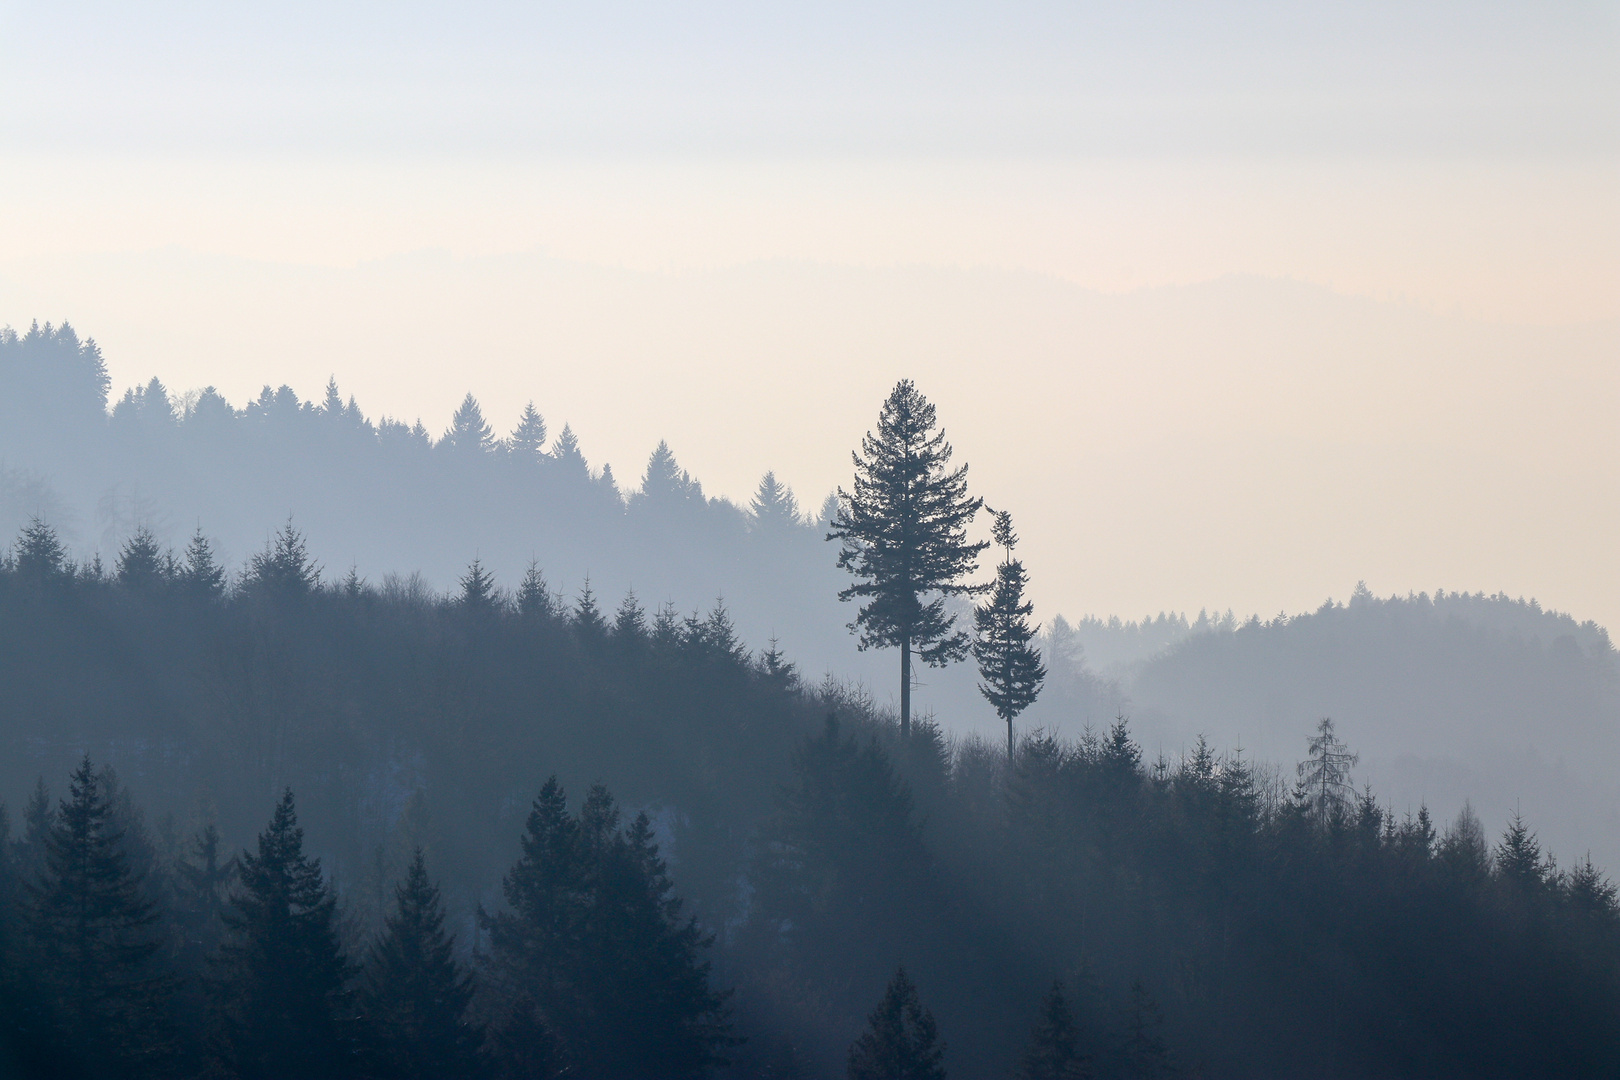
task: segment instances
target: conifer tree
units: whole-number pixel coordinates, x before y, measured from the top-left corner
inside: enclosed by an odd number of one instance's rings
[[[378,1043],[383,1075],[401,1080],[438,1080],[451,1077],[473,1079],[483,1073],[482,1034],[467,1019],[474,991],[473,980],[454,960],[454,938],[444,930],[445,917],[438,888],[428,878],[423,851],[416,847],[404,881],[395,887],[395,908],[386,918],[382,936],[370,947],[361,1002]]]
[[[519,588],[516,600],[519,614],[526,619],[537,620],[552,618],[557,614],[557,603],[539,567],[537,560],[531,559]]]
[[[1544,860],[1538,839],[1516,810],[1494,854],[1494,867],[1499,878],[1521,891],[1533,893],[1543,888],[1553,876],[1553,868]]]
[[[24,580],[45,581],[62,579],[70,570],[66,551],[53,528],[36,515],[24,528],[15,544],[14,553],[14,571]]]
[[[492,575],[485,571],[479,558],[475,558],[459,581],[462,591],[458,601],[462,609],[470,613],[485,615],[495,612],[501,605],[501,598]]]
[[[661,440],[650,456],[636,501],[657,506],[669,506],[689,502],[703,503],[701,485],[690,477],[689,473],[680,467],[666,441]]]
[[[255,849],[240,855],[240,887],[224,917],[229,935],[221,951],[221,1049],[225,1065],[245,1080],[281,1080],[291,1077],[319,1080],[352,1076],[358,1045],[351,968],[340,947],[335,919],[336,901],[324,879],[318,860],[305,855],[292,792],[285,791]]]
[[[116,577],[119,584],[126,589],[133,591],[150,590],[165,583],[169,576],[170,565],[151,530],[143,524],[137,527],[134,533],[121,549],[116,565]]]
[[[590,479],[589,466],[579,446],[578,438],[567,423],[554,443],[550,455],[563,467],[565,472],[583,479]]]
[[[548,435],[545,422],[532,400],[527,403],[509,440],[510,451],[519,460],[531,462],[538,460],[542,453]]]
[[[194,595],[207,599],[216,599],[224,594],[226,581],[225,571],[217,564],[211,544],[198,526],[185,552],[185,559],[178,576],[179,583]]]
[[[159,943],[154,928],[158,914],[128,862],[103,785],[86,755],[71,777],[69,795],[58,807],[45,838],[43,870],[35,881],[26,883],[29,935],[38,979],[45,994],[59,1053],[91,1074],[145,1074],[162,1068],[168,1048],[161,1034],[168,983],[151,968]]]
[[[194,961],[213,952],[220,942],[224,929],[223,919],[231,886],[237,876],[238,860],[234,855],[225,856],[217,827],[210,821],[193,835],[187,853],[175,863],[176,918],[183,937],[182,952]]]
[[[868,1028],[850,1048],[847,1069],[849,1080],[943,1080],[946,1075],[943,1064],[944,1046],[939,1039],[935,1022],[930,1012],[922,1007],[916,989],[902,966],[890,982],[883,999],[870,1016]]]
[[[250,558],[243,584],[251,593],[272,598],[294,598],[306,596],[319,588],[320,568],[309,556],[303,534],[295,529],[290,518],[267,544],[265,550]]]
[[[1572,909],[1581,917],[1611,928],[1620,922],[1620,889],[1595,866],[1589,853],[1583,862],[1576,863],[1568,875],[1565,884],[1565,898]]]
[[[493,981],[514,1001],[512,1017],[496,1041],[534,1047],[536,1027],[556,1040],[561,1057],[578,1073],[607,1080],[635,1080],[642,1077],[697,1078],[722,1061],[722,1052],[730,1043],[724,996],[708,988],[709,965],[699,955],[712,941],[691,919],[684,920],[645,813],[621,829],[618,809],[604,787],[593,787],[576,817],[568,813],[562,787],[552,777],[534,802],[522,842],[522,855],[502,882],[509,910],[481,917],[490,939]]]
[[[752,526],[757,530],[772,531],[800,525],[801,521],[800,509],[793,492],[776,478],[773,471],[768,471],[762,478],[749,505]]]
[[[1019,1080],[1086,1080],[1091,1074],[1087,1066],[1087,1058],[1080,1049],[1078,1028],[1063,991],[1062,981],[1055,981],[1043,1001],[1018,1071]]]
[[[975,608],[975,636],[972,648],[981,673],[980,691],[1007,726],[1007,748],[1009,762],[1014,756],[1013,721],[1039,695],[1046,673],[1038,650],[1030,643],[1039,631],[1028,623],[1034,607],[1023,598],[1027,578],[1022,563],[1011,556],[1017,540],[1008,511],[993,512],[993,538],[1007,553],[998,567],[988,602]]]
[[[644,642],[647,636],[647,626],[644,609],[640,605],[633,590],[627,592],[615,615],[613,634],[615,641],[624,646],[633,646]]]
[[[780,648],[778,639],[773,635],[769,640],[767,648],[760,653],[760,667],[767,680],[785,692],[793,692],[798,689],[800,681],[796,664],[788,660]]]
[[[474,457],[492,452],[495,442],[492,430],[483,417],[480,406],[472,394],[468,393],[461,404],[453,415],[451,425],[444,435],[440,445],[454,454]]]
[[[1319,722],[1315,734],[1308,740],[1308,757],[1297,766],[1299,796],[1319,827],[1325,827],[1335,816],[1349,814],[1354,800],[1354,791],[1350,783],[1350,770],[1359,760],[1337,736],[1332,718],[1323,717]]]
[[[856,470],[853,492],[838,491],[839,507],[826,539],[843,541],[837,563],[860,580],[838,593],[841,601],[859,599],[863,602],[850,629],[858,634],[859,648],[894,647],[900,650],[902,736],[909,735],[913,649],[924,663],[938,668],[967,656],[969,636],[955,626],[955,615],[946,611],[945,598],[982,591],[962,580],[977,568],[976,558],[989,544],[968,542],[965,531],[983,501],[966,495],[966,465],[950,469],[951,448],[942,429],[937,429],[935,410],[908,379],[898,382],[881,409],[877,434],[865,434],[860,452],[852,454]]]
[[[582,639],[588,642],[596,642],[604,640],[607,635],[608,625],[596,603],[590,582],[587,576],[573,612],[571,622],[576,634]]]

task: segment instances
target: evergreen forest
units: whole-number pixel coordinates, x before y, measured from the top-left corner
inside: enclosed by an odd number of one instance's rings
[[[1332,719],[1298,716],[1285,762],[1196,738],[1173,755],[1143,746],[1119,686],[1068,665],[1031,623],[1011,515],[992,511],[994,545],[964,531],[979,505],[917,389],[901,383],[857,459],[857,480],[808,528],[785,493],[763,488],[747,529],[782,513],[789,538],[742,572],[767,575],[785,551],[813,542],[842,616],[879,655],[973,672],[993,737],[950,729],[904,700],[808,667],[778,641],[750,639],[723,599],[692,609],[583,580],[551,581],[537,560],[513,575],[468,556],[451,588],[323,564],[300,516],[260,521],[268,540],[244,559],[227,558],[203,521],[175,543],[136,519],[101,554],[70,542],[43,504],[22,523],[0,567],[0,1076],[28,1077],[725,1078],[1567,1077],[1620,1075],[1620,902],[1604,868],[1585,854],[1552,856],[1525,817],[1488,832],[1469,805],[1437,819],[1354,782],[1358,747]],[[49,329],[0,341],[9,387],[31,378],[104,419],[109,381],[92,346]],[[421,440],[426,472],[478,453],[478,469],[561,469],[536,415],[528,447],[462,415],[444,450],[408,429],[367,429],[354,412],[351,438]],[[1179,654],[1240,684],[1255,643],[1371,611],[1392,622],[1407,608],[1364,599],[1296,625],[1286,620],[1184,638]],[[885,548],[901,482],[932,492],[915,513],[931,532],[917,557]],[[580,462],[580,486],[616,514],[671,513],[649,484],[628,501]],[[1571,624],[1568,664],[1613,664],[1606,634]],[[707,521],[741,510],[708,503],[669,458],[666,471]],[[1067,727],[1046,726],[1033,702],[1088,702]],[[340,424],[341,399],[323,411],[292,403],[297,424]],[[144,407],[132,392],[110,414],[114,432]],[[199,397],[177,429],[212,408]],[[1161,652],[1143,677],[1167,679]]]

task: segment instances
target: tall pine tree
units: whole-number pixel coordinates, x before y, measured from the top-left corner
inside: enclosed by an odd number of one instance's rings
[[[1046,673],[1038,651],[1031,643],[1039,628],[1032,628],[1029,619],[1034,607],[1023,598],[1027,579],[1023,564],[1011,556],[1017,540],[1008,511],[994,512],[993,538],[1007,553],[998,568],[988,601],[975,608],[975,634],[973,652],[981,673],[980,691],[1006,725],[1008,761],[1014,757],[1014,719],[1038,698]]]
[[[535,408],[534,404],[531,400],[526,405],[517,425],[508,441],[509,450],[518,461],[533,462],[541,457],[548,434],[546,424],[542,416]]]
[[[163,551],[150,529],[143,524],[139,526],[122,547],[116,565],[116,576],[120,586],[132,591],[147,591],[162,585],[170,579],[172,559],[166,559]]]
[[[940,1042],[934,1017],[921,1005],[915,986],[901,967],[892,979],[881,1002],[869,1018],[868,1028],[849,1049],[848,1080],[944,1080],[946,1073],[943,1065],[944,1045]]]
[[[709,964],[700,954],[712,941],[690,918],[684,919],[645,813],[621,828],[619,811],[604,787],[593,787],[576,817],[568,813],[563,789],[553,777],[532,806],[519,860],[502,883],[510,910],[483,917],[490,936],[493,981],[512,1003],[509,1022],[495,1040],[534,1054],[554,1037],[567,1064],[580,1074],[603,1080],[632,1080],[652,1076],[677,1080],[700,1077],[724,1061],[723,1052],[731,1043],[725,998],[708,987]]]
[[[853,458],[855,469],[853,492],[838,489],[839,506],[826,539],[843,541],[837,563],[860,580],[838,593],[841,601],[862,600],[851,630],[858,632],[859,648],[892,647],[900,649],[902,735],[909,734],[913,649],[925,664],[940,667],[968,656],[969,636],[955,626],[955,614],[946,612],[945,598],[983,591],[962,580],[977,568],[976,558],[989,542],[969,542],[965,532],[983,501],[966,495],[966,465],[949,468],[952,449],[936,423],[935,409],[909,380],[900,380],[883,405],[876,435],[868,431]]]
[[[60,1056],[91,1075],[139,1075],[162,1070],[169,1048],[163,1036],[165,1002],[170,983],[152,968],[159,944],[155,929],[158,913],[129,864],[104,785],[86,756],[72,775],[68,797],[61,802],[45,836],[43,868],[36,881],[25,883],[32,959]]]
[[[438,889],[428,877],[423,851],[417,847],[403,882],[395,887],[395,909],[386,917],[383,933],[369,950],[362,995],[364,1011],[378,1044],[378,1073],[399,1080],[438,1080],[450,1077],[473,1079],[483,1073],[482,1034],[467,1018],[474,991],[472,979],[454,960],[454,938],[444,930],[445,917]]]
[[[319,861],[305,855],[292,792],[288,789],[278,803],[269,824],[258,837],[256,849],[240,855],[240,887],[224,917],[230,935],[221,950],[222,978],[219,984],[221,1052],[225,1066],[244,1080],[320,1079],[352,1076],[359,1047],[351,968],[340,946],[335,917],[336,900],[323,877]]]

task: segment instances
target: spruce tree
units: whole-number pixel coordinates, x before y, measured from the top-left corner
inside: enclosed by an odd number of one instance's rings
[[[30,950],[59,1053],[91,1074],[143,1074],[161,1069],[168,1050],[162,1031],[168,982],[152,969],[158,947],[156,908],[130,867],[102,781],[86,756],[72,775],[68,797],[59,804],[45,837],[43,870],[35,880],[26,884]]]
[[[1087,1066],[1087,1057],[1081,1052],[1078,1028],[1063,991],[1062,981],[1055,981],[1043,1001],[1017,1074],[1019,1080],[1086,1080],[1091,1074]]]
[[[251,594],[280,599],[307,596],[319,587],[321,569],[309,556],[303,535],[293,525],[290,516],[287,522],[266,545],[265,549],[250,559],[243,585]]]
[[[580,448],[578,440],[570,425],[566,424],[554,444],[550,453],[553,459],[563,466],[565,472],[581,479],[590,479],[589,466]]]
[[[66,549],[61,543],[54,529],[38,517],[33,517],[23,530],[15,544],[13,569],[20,578],[37,582],[59,580],[70,572]]]
[[[943,1065],[944,1045],[939,1041],[936,1024],[930,1012],[922,1007],[916,989],[901,967],[890,982],[883,999],[870,1016],[868,1028],[849,1049],[848,1080],[943,1080],[946,1074]]]
[[[1525,823],[1516,810],[1495,852],[1493,863],[1498,878],[1523,894],[1538,894],[1555,877],[1553,867],[1544,859],[1538,839]]]
[[[616,612],[613,629],[614,640],[622,647],[631,648],[638,646],[646,641],[648,630],[644,610],[639,603],[633,590],[627,592]]]
[[[596,603],[590,582],[587,576],[572,615],[571,623],[576,635],[582,640],[588,643],[597,643],[606,639],[608,631],[608,624]]]
[[[116,578],[120,586],[131,591],[149,591],[165,583],[170,577],[171,561],[166,558],[154,535],[146,525],[140,525],[122,547],[116,565]]]
[[[769,533],[802,524],[800,509],[793,492],[776,478],[773,471],[768,471],[762,478],[749,505],[752,527]]]
[[[853,492],[838,491],[839,506],[826,538],[843,541],[837,563],[860,580],[838,593],[840,601],[859,599],[863,602],[850,629],[858,634],[859,648],[894,647],[900,650],[902,736],[909,735],[913,649],[924,663],[938,668],[967,657],[969,636],[955,626],[955,614],[946,612],[945,599],[983,590],[962,580],[977,568],[976,558],[989,542],[968,542],[965,531],[983,501],[966,495],[966,465],[950,469],[951,448],[942,429],[937,429],[935,410],[908,379],[898,383],[882,407],[876,435],[866,433],[859,452],[852,455],[856,470]]]
[[[1034,607],[1023,598],[1027,577],[1022,563],[1011,556],[1017,541],[1008,511],[994,512],[993,538],[1007,553],[998,567],[988,602],[975,608],[975,636],[972,648],[981,673],[980,691],[1006,725],[1008,761],[1013,759],[1014,747],[1013,721],[1039,695],[1046,673],[1038,651],[1031,643],[1038,630],[1028,622]]]
[[[305,855],[292,792],[287,789],[253,850],[240,855],[240,886],[223,918],[229,935],[221,950],[220,1031],[223,1063],[243,1080],[344,1078],[353,1074],[358,1046],[351,967],[342,953],[336,926],[336,901],[323,877],[319,861]]]
[[[661,440],[650,456],[642,481],[638,499],[656,505],[670,505],[692,500],[702,500],[701,486],[691,478],[688,472],[680,467],[666,441]]]
[[[211,821],[195,833],[184,856],[176,862],[174,869],[176,900],[175,915],[184,939],[183,952],[195,959],[208,955],[219,945],[224,928],[223,920],[230,888],[238,873],[238,859],[233,855],[225,856],[217,827]]]
[[[508,441],[510,451],[518,460],[529,462],[537,461],[542,455],[548,432],[545,422],[531,400],[525,407],[517,425]]]
[[[226,582],[224,569],[218,565],[211,545],[199,526],[185,551],[184,562],[179,572],[178,582],[184,589],[201,598],[215,600],[224,594]]]
[[[552,777],[534,802],[522,841],[522,855],[502,882],[509,910],[481,917],[490,939],[492,983],[512,1001],[512,1017],[497,1036],[497,1046],[530,1047],[555,1038],[560,1057],[579,1074],[609,1080],[635,1080],[653,1075],[674,1080],[704,1076],[730,1044],[725,997],[708,988],[709,965],[699,954],[712,942],[690,918],[684,920],[645,813],[621,829],[619,811],[604,788],[594,786],[576,816],[568,814],[563,788]]]
[[[1359,760],[1337,736],[1332,718],[1323,717],[1318,723],[1316,733],[1308,739],[1308,757],[1297,766],[1298,795],[1319,827],[1326,827],[1334,817],[1349,814],[1354,802],[1354,790],[1350,783],[1350,770]]]
[[[423,851],[416,847],[404,881],[395,887],[395,909],[386,917],[383,933],[369,950],[361,1002],[377,1043],[381,1074],[401,1080],[437,1080],[451,1077],[472,1079],[483,1073],[482,1034],[467,1018],[474,991],[473,980],[454,960],[454,938],[444,930],[445,917],[438,888],[428,878]]]
[[[483,569],[480,558],[475,557],[460,581],[462,592],[457,602],[464,611],[480,615],[489,615],[500,609],[502,603],[501,596],[497,590],[493,576]]]
[[[526,620],[542,620],[556,617],[558,606],[540,569],[537,560],[531,559],[518,590],[516,601],[519,614]]]
[[[472,394],[468,392],[463,402],[453,415],[451,425],[440,442],[442,448],[459,456],[476,457],[493,451],[495,442],[492,430],[483,417],[480,406]]]

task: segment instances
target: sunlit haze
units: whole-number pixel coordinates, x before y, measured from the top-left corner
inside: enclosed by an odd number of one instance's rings
[[[934,401],[979,494],[1018,513],[1042,614],[1305,610],[1365,579],[1378,594],[1439,587],[1525,595],[1611,626],[1620,625],[1620,363],[1620,52],[1615,5],[1160,5],[905,6],[601,5],[572,12],[508,5],[366,5],[212,9],[188,5],[6,4],[0,14],[9,57],[0,74],[0,323],[67,319],[103,346],[117,390],[157,375],[175,392],[213,384],[239,405],[270,381],[316,397],[330,375],[370,413],[421,419],[437,433],[469,389],[503,431],[530,397],[554,424],[572,423],[590,460],[632,483],[660,437],[711,493],[743,500],[770,467],[812,505],[848,475],[848,454],[896,377],[912,376]]]

